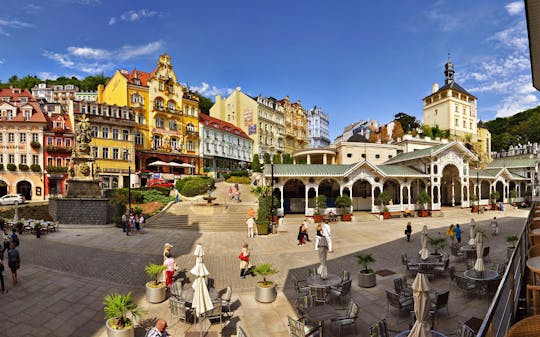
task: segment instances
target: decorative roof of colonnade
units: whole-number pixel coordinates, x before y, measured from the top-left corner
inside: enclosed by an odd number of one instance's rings
[[[427,158],[431,159],[436,156],[452,148],[462,153],[465,158],[466,156],[469,160],[476,161],[478,160],[477,156],[469,150],[460,142],[455,141],[446,144],[442,144],[427,148],[410,152],[402,153],[392,158],[385,162],[385,164],[392,164],[399,163]]]
[[[517,156],[497,158],[492,161],[488,166],[488,168],[523,168],[530,167],[532,168],[536,167],[538,159],[534,156],[528,155],[523,156]]]

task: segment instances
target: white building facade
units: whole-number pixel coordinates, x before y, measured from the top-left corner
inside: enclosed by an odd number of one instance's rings
[[[317,148],[324,147],[330,145],[329,130],[329,120],[328,115],[324,113],[320,107],[314,106],[313,108],[307,111],[308,127],[308,148]]]

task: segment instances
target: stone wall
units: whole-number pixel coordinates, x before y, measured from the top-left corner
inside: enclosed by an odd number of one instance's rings
[[[60,224],[102,225],[104,225],[113,223],[112,216],[114,213],[114,208],[109,205],[109,199],[98,198],[49,198],[49,212],[54,219],[56,221]]]

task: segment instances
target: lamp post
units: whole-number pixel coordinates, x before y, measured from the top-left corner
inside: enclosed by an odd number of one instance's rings
[[[480,194],[479,176],[479,172],[477,168],[477,174],[476,172],[477,178],[477,182],[476,186],[477,184],[476,191],[474,192],[479,191],[476,193]],[[478,205],[477,210],[477,214],[480,214],[480,206],[479,208],[480,195],[478,195],[478,201],[477,199]]]
[[[271,219],[270,223],[271,223],[272,232],[273,232],[274,224],[274,192],[274,165],[273,161],[274,153],[274,147],[270,147],[271,155],[270,159],[271,163],[271,202],[270,211]]]
[[[131,166],[129,166],[128,169],[128,211],[131,212]]]

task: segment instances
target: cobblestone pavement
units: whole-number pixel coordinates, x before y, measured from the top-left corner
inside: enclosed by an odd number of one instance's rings
[[[223,336],[230,336],[236,323],[242,325],[251,336],[288,336],[287,315],[294,316],[291,274],[304,279],[308,268],[318,266],[318,257],[312,245],[296,246],[296,232],[302,217],[289,216],[278,234],[247,239],[243,233],[203,233],[183,231],[149,229],[143,234],[127,236],[120,229],[108,227],[90,228],[68,227],[38,239],[31,235],[22,235],[20,249],[22,260],[19,285],[12,287],[9,271],[3,272],[9,293],[0,297],[0,313],[4,327],[0,329],[5,336],[104,336],[104,317],[101,301],[106,294],[115,291],[133,291],[138,302],[148,310],[148,318],[161,317],[171,320],[166,303],[149,305],[144,299],[145,265],[150,262],[160,262],[163,243],[169,242],[174,245],[173,252],[180,266],[189,270],[194,264],[193,249],[196,243],[203,243],[206,255],[204,260],[219,289],[231,284],[235,303],[235,316],[224,331]],[[373,267],[378,270],[387,269],[396,274],[385,277],[378,276],[378,286],[371,289],[361,289],[353,282],[353,297],[361,306],[361,318],[358,327],[363,337],[367,328],[378,319],[387,317],[395,329],[405,328],[409,317],[386,312],[384,289],[390,286],[392,279],[403,272],[399,255],[404,251],[413,257],[420,248],[419,233],[425,223],[430,230],[430,234],[441,232],[451,223],[468,224],[471,216],[467,209],[447,209],[444,217],[412,219],[414,234],[410,243],[405,242],[403,232],[407,219],[348,223],[342,222],[332,224],[335,252],[329,256],[329,270],[337,273],[344,269],[350,270],[354,280],[359,269],[354,256],[363,249],[373,253],[377,260]],[[253,252],[252,263],[271,262],[280,271],[273,279],[281,286],[277,301],[271,304],[261,304],[254,301],[253,292],[256,278],[240,279],[237,255],[244,242],[248,242]],[[483,215],[472,215],[488,233],[488,222],[495,214],[499,219],[501,235],[490,239],[492,262],[503,262],[506,253],[505,236],[519,231],[528,212],[524,210],[509,210],[504,213],[487,213]],[[453,323],[472,315],[482,317],[489,303],[487,299],[468,299],[457,296],[452,298],[449,321]],[[191,327],[170,323],[172,331],[178,336]],[[448,288],[447,279],[434,281],[436,288]],[[468,226],[463,226],[463,237],[468,239]],[[137,331],[137,336],[145,336],[142,328]],[[313,236],[315,229],[313,225],[309,230]],[[457,270],[464,270],[465,266],[459,266]],[[469,311],[460,310],[464,305]]]

